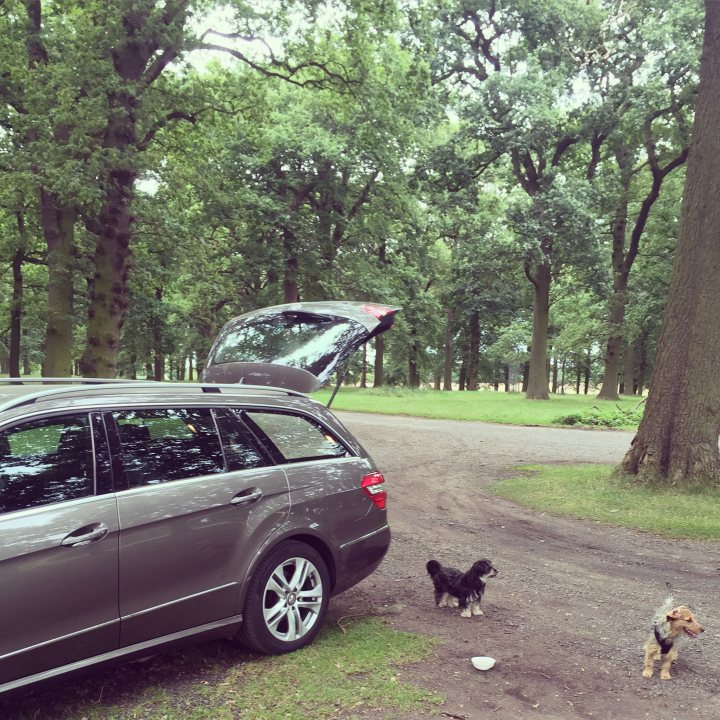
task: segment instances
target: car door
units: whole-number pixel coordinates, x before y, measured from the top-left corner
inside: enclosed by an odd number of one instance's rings
[[[102,419],[96,414],[79,413],[41,417],[0,427],[0,631],[0,685],[117,649],[119,639],[118,594],[118,522],[116,502],[112,493],[107,445]]]
[[[285,304],[256,310],[234,318],[224,325],[210,350],[203,373],[203,381],[219,383],[238,383],[284,387],[304,393],[313,392],[323,386],[333,373],[341,369],[355,350],[372,338],[390,328],[398,308],[359,302],[335,301],[322,301]]]
[[[278,468],[270,466],[261,448],[255,446],[248,432],[235,425],[226,412],[194,407],[117,410],[113,415],[120,441],[128,488],[118,493],[120,528],[120,584],[121,646],[126,646],[232,617],[238,612],[239,586],[254,551],[248,540],[259,528],[265,537],[285,521],[290,507],[286,475]]]

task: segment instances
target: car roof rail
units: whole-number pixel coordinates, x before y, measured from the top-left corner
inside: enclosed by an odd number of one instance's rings
[[[248,391],[276,393],[291,396],[306,397],[303,393],[290,389],[259,385],[248,385],[240,383],[178,383],[149,380],[138,380],[117,378],[0,378],[0,384],[17,385],[64,385],[60,387],[41,390],[33,388],[15,398],[0,404],[0,412],[46,400],[50,400],[63,396],[98,393],[113,391],[132,390],[142,391],[151,388],[152,392],[167,393],[194,389],[202,393],[236,394]]]

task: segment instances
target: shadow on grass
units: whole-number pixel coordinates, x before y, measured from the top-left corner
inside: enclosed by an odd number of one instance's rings
[[[46,682],[29,690],[18,691],[0,701],[0,719],[5,720],[76,720],[109,717],[103,710],[111,708],[116,712],[125,706],[135,706],[140,699],[150,700],[153,694],[160,692],[165,698],[175,697],[182,706],[182,696],[189,691],[196,692],[198,685],[211,685],[223,679],[231,667],[262,657],[248,652],[231,640],[219,640],[192,645],[143,660],[126,663],[112,663],[97,669]]]

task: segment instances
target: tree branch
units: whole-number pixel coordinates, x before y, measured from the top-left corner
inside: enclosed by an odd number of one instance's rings
[[[201,49],[222,52],[229,54],[241,61],[253,69],[268,77],[275,77],[300,87],[315,87],[320,88],[325,86],[325,82],[330,81],[346,85],[356,85],[360,82],[344,76],[328,68],[326,64],[316,61],[306,61],[294,66],[286,62],[277,59],[265,41],[260,38],[255,38],[264,44],[270,55],[269,65],[278,70],[273,70],[249,57],[237,49],[231,48],[213,43],[204,42],[201,37],[201,42],[195,45],[193,49]],[[295,77],[306,70],[313,70],[320,71],[324,78],[309,78],[301,81]],[[209,29],[203,34],[203,38],[208,34],[214,34],[223,37],[234,37],[233,34],[223,34]]]
[[[165,127],[168,123],[174,120],[184,120],[194,124],[197,120],[197,114],[190,114],[183,111],[174,111],[163,117],[157,120],[148,130],[143,139],[138,142],[136,148],[141,152],[146,150],[158,131]]]

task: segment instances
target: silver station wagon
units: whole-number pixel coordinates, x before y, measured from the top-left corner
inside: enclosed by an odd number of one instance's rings
[[[142,657],[191,638],[236,637],[252,650],[281,654],[310,644],[321,628],[330,597],[361,581],[378,566],[390,545],[384,478],[357,440],[328,409],[303,393],[320,387],[361,344],[392,325],[395,308],[359,303],[328,302],[285,305],[246,314],[227,323],[212,348],[200,384],[179,384],[129,381],[0,380],[0,691],[7,691],[107,661]]]

